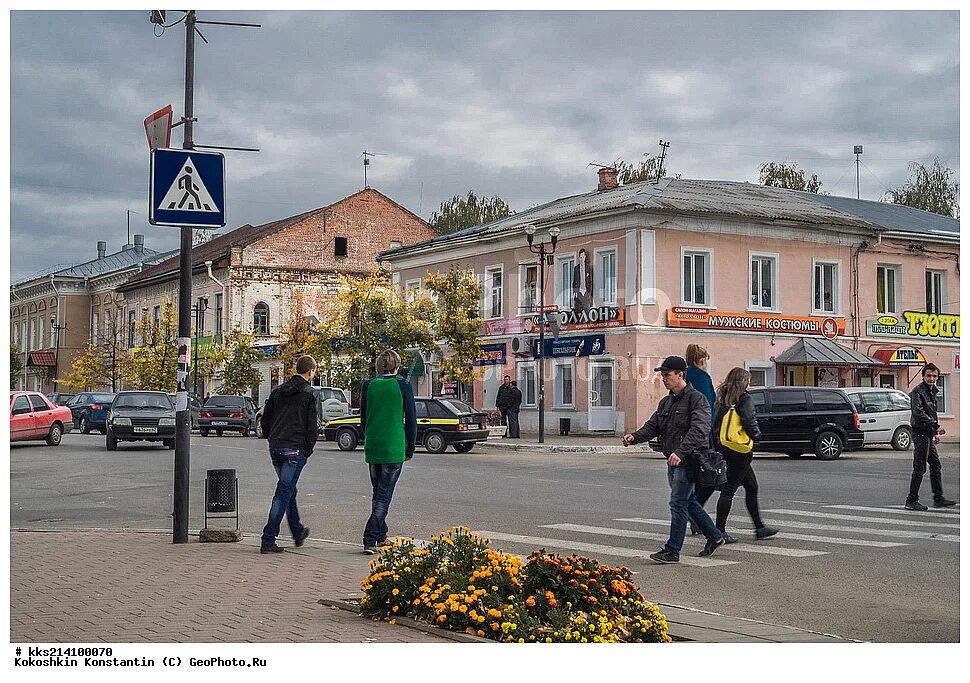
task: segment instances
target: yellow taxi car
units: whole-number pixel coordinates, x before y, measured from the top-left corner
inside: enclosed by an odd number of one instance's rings
[[[487,418],[485,414],[456,399],[442,397],[438,398],[416,398],[417,443],[431,453],[441,454],[451,445],[459,454],[471,451],[475,444],[486,441],[488,437]],[[359,415],[354,415],[327,421],[322,434],[327,441],[335,441],[340,449],[346,451],[355,450],[363,441]]]

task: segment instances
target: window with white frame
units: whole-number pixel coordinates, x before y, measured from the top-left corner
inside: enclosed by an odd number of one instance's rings
[[[95,310],[92,315],[91,334],[91,338],[92,344],[97,344],[99,336],[99,313]]]
[[[536,371],[534,362],[528,361],[517,364],[517,384],[522,394],[522,406],[531,407],[535,407],[537,403]]]
[[[222,334],[223,302],[223,293],[215,293],[215,300],[214,323],[214,335],[220,338]]]
[[[576,265],[575,256],[570,256],[557,259],[556,283],[556,299],[555,303],[562,309],[572,309],[573,305],[573,292],[572,287],[575,265]]]
[[[682,261],[682,286],[683,303],[688,304],[708,306],[712,305],[712,270],[713,252],[710,250],[684,249]]]
[[[153,307],[152,322],[153,326],[157,328],[160,326],[161,318],[161,305],[157,305]],[[199,310],[199,300],[197,300],[197,310]],[[201,330],[199,333],[201,334]]]
[[[755,254],[750,255],[750,290],[749,307],[758,309],[773,310],[778,309],[778,256],[774,254]]]
[[[575,403],[574,392],[574,364],[572,359],[558,359],[554,361],[554,407],[574,407]]]
[[[839,262],[831,262],[815,261],[814,265],[813,286],[813,311],[817,313],[834,313],[838,312],[839,290]]]
[[[136,312],[133,308],[128,311],[128,347],[130,348],[134,347],[135,343]]]
[[[503,271],[502,267],[492,267],[485,270],[485,284],[484,288],[485,304],[485,317],[488,319],[503,318]]]
[[[937,406],[937,410],[939,414],[950,414],[950,375],[940,373],[937,383],[938,391],[936,400]]]
[[[538,303],[538,265],[533,263],[521,264],[519,267],[519,315],[534,313]]]
[[[594,305],[615,305],[617,301],[617,253],[615,248],[607,250],[596,250],[594,270],[594,290],[595,294]]]
[[[253,321],[253,329],[256,334],[263,335],[269,335],[269,306],[263,302],[259,302],[254,306]]]
[[[877,265],[876,297],[877,309],[878,314],[899,314],[899,309],[901,278],[899,265]]]
[[[417,293],[421,288],[421,279],[406,280],[404,293],[406,301],[413,301]]]
[[[946,283],[945,278],[946,274],[944,271],[926,270],[925,278],[926,282],[926,312],[938,314],[945,312],[946,295]]]
[[[751,375],[749,387],[765,387],[774,385],[774,367],[771,363],[756,362],[746,362],[745,367]]]

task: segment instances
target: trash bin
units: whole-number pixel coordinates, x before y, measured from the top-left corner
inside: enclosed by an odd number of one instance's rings
[[[236,520],[236,527],[238,531],[238,485],[235,469],[214,469],[207,471],[205,483],[205,525],[208,529],[208,520],[210,516],[233,514]]]
[[[559,418],[559,436],[568,436],[570,431],[571,425],[571,418]]]

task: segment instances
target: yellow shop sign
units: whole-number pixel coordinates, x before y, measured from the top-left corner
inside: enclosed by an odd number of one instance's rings
[[[908,325],[908,332],[909,336],[956,339],[960,339],[960,315],[923,313],[914,311],[906,311],[903,315],[905,321]]]

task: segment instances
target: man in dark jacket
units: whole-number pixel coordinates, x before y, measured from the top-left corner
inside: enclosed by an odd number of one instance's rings
[[[941,463],[936,448],[940,435],[945,434],[945,430],[939,426],[937,406],[939,368],[932,363],[927,363],[922,370],[923,381],[911,392],[911,424],[913,433],[914,455],[913,470],[909,494],[905,503],[906,510],[923,511],[929,509],[918,501],[918,497],[920,486],[928,464],[930,472],[930,481],[934,499],[933,506],[939,508],[953,506],[957,502],[947,499],[943,496]]]
[[[507,433],[508,438],[516,439],[520,438],[519,413],[522,400],[522,396],[521,392],[516,385],[516,381],[512,381],[508,391],[509,401],[506,416],[508,428]]]
[[[301,472],[312,452],[318,437],[317,398],[310,383],[316,373],[317,367],[315,360],[311,356],[303,355],[297,361],[295,375],[274,390],[265,404],[261,424],[262,429],[269,441],[270,456],[278,477],[278,481],[272,502],[267,523],[262,532],[260,553],[281,553],[284,549],[276,545],[282,519],[285,513],[296,547],[301,547],[309,534],[309,529],[301,523],[297,503],[297,485]]]
[[[502,424],[508,427],[506,433],[502,438],[509,438],[511,430],[508,421],[508,411],[512,401],[511,392],[511,377],[506,375],[502,384],[499,388],[496,396],[495,405],[502,417]]]
[[[624,446],[648,441],[657,436],[661,438],[662,450],[668,461],[668,482],[671,488],[670,504],[671,520],[669,539],[661,550],[649,556],[657,563],[677,563],[684,541],[689,517],[706,536],[707,542],[699,556],[710,556],[724,541],[724,536],[696,498],[692,473],[698,452],[709,447],[711,422],[709,401],[701,393],[691,387],[685,380],[687,365],[685,360],[678,356],[669,356],[654,370],[661,373],[664,386],[669,390],[669,394],[661,400],[657,410],[640,429],[623,437]]]

